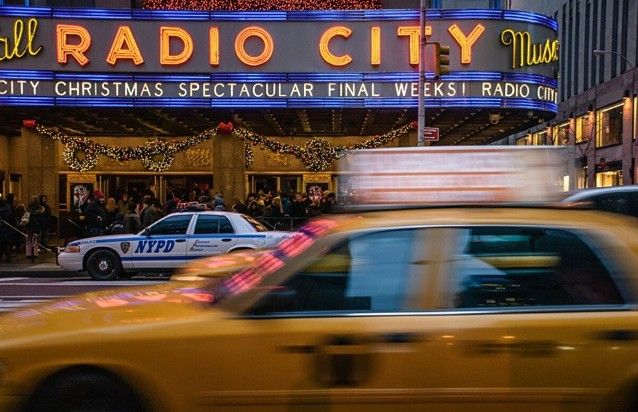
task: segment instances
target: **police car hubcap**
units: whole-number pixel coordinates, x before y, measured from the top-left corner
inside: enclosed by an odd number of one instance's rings
[[[99,270],[104,271],[108,270],[110,265],[109,266],[109,262],[106,260],[101,260],[98,264],[98,266]]]

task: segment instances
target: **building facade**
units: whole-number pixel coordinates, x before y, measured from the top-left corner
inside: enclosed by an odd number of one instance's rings
[[[14,192],[23,203],[34,195],[44,193],[64,210],[72,209],[77,187],[101,189],[109,198],[124,192],[152,191],[162,201],[172,190],[222,191],[229,201],[255,191],[305,192],[311,188],[338,192],[339,178],[333,159],[346,148],[416,146],[416,131],[407,127],[416,119],[418,71],[418,13],[413,2],[384,0],[381,9],[362,17],[358,11],[281,13],[268,11],[247,21],[239,12],[180,13],[131,9],[139,3],[110,2],[110,10],[49,8],[54,2],[5,0],[0,10],[0,26],[31,30],[24,52],[0,62],[0,195]],[[510,8],[509,0],[490,0],[471,2],[478,10],[467,10],[467,0],[434,0],[426,29],[430,40],[450,46],[450,73],[439,77],[426,67],[426,124],[440,129],[439,145],[484,144],[553,118],[556,113],[557,22],[546,16],[522,11],[503,14],[498,10]],[[550,48],[547,60],[524,67],[511,64],[524,51],[501,39],[523,32]],[[242,133],[198,140],[198,134],[229,122]],[[50,127],[46,134],[36,133],[33,123]],[[87,0],[77,0],[66,6],[87,6]],[[289,36],[291,26],[299,36]],[[438,8],[452,9],[440,14]]]
[[[576,183],[577,188],[612,186],[638,183],[638,174],[636,168],[636,131],[637,107],[636,65],[638,61],[638,3],[630,0],[544,0],[538,1],[512,0],[512,8],[536,11],[551,16],[558,21],[561,47],[558,87],[560,102],[557,118],[549,122],[542,122],[526,131],[511,136],[498,143],[505,144],[534,145],[551,144],[572,146],[579,177]]]

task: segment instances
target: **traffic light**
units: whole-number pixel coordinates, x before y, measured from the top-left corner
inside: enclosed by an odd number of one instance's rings
[[[450,70],[449,66],[450,62],[449,54],[450,56],[450,50],[449,46],[443,46],[439,43],[435,43],[436,51],[436,75],[438,76],[448,74]]]

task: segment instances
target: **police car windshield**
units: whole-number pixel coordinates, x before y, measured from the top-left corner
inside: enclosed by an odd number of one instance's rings
[[[255,219],[251,217],[246,215],[242,215],[242,216],[257,232],[261,232],[268,231],[269,229],[261,223]]]

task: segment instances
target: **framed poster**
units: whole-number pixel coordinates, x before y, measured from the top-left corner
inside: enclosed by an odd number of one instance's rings
[[[74,212],[80,212],[86,205],[89,199],[90,195],[96,187],[96,174],[69,174],[67,177],[67,210]]]

